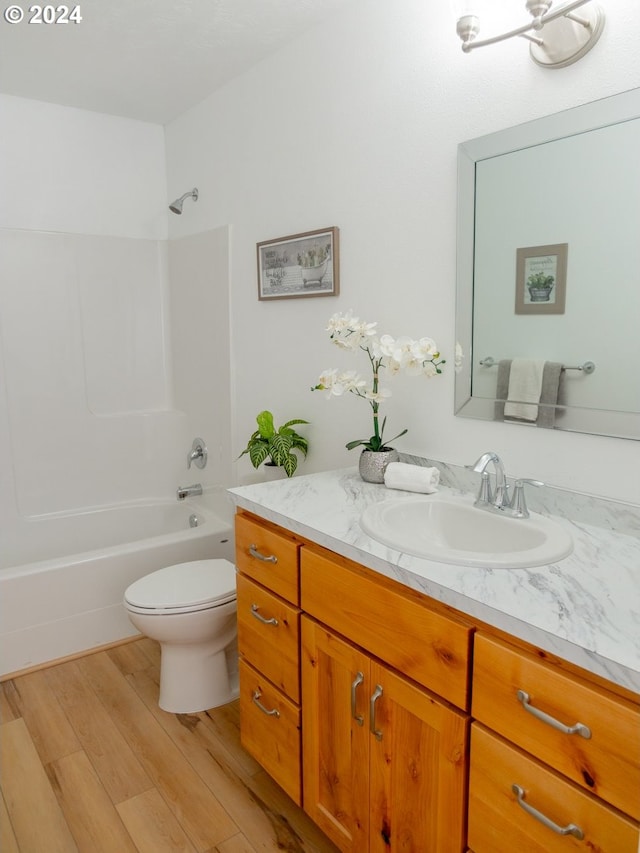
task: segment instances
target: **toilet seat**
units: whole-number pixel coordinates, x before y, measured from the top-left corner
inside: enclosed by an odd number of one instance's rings
[[[132,612],[151,614],[172,614],[187,613],[219,607],[236,599],[236,590],[235,565],[224,559],[210,559],[176,564],[151,573],[130,585],[124,593],[125,607]]]

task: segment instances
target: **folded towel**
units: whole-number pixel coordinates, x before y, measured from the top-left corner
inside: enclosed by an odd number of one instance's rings
[[[558,362],[545,362],[544,367],[542,381],[539,412],[537,420],[537,427],[552,428],[554,427],[560,393],[560,385],[562,378],[562,364]]]
[[[435,492],[439,483],[439,470],[434,467],[426,467],[398,462],[392,462],[387,465],[384,475],[385,485],[389,488],[429,494]]]
[[[530,422],[538,421],[538,405],[540,399],[544,366],[544,361],[533,360],[516,358],[512,360],[509,379],[508,400],[505,406],[505,417]]]
[[[494,410],[494,420],[504,420],[504,411],[505,403],[508,398],[508,393],[511,363],[511,359],[503,359],[498,362],[498,369],[496,387],[496,400]]]

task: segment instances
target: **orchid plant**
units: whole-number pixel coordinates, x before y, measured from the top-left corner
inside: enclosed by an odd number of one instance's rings
[[[371,407],[373,416],[373,435],[368,439],[358,439],[346,443],[347,450],[360,446],[371,451],[378,452],[390,450],[389,443],[406,434],[407,428],[385,443],[383,436],[386,423],[385,417],[380,425],[379,414],[379,405],[391,396],[391,391],[381,386],[381,374],[385,369],[390,377],[404,371],[409,375],[420,375],[430,378],[442,373],[441,367],[446,361],[441,359],[436,343],[429,336],[416,340],[406,337],[394,338],[386,333],[378,337],[377,323],[363,321],[349,313],[336,313],[330,319],[327,329],[334,344],[342,349],[353,352],[361,350],[367,354],[371,370],[372,379],[370,384],[355,371],[340,372],[336,369],[324,370],[317,383],[311,390],[326,391],[328,398],[342,396],[349,392],[368,401]]]

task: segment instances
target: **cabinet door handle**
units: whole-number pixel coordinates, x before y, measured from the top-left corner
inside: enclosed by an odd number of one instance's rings
[[[535,717],[543,722],[564,733],[569,735],[578,734],[586,739],[591,739],[591,730],[585,725],[579,722],[572,726],[567,726],[544,712],[536,708],[530,704],[530,695],[521,689],[517,691],[517,698],[521,703],[524,709]]]
[[[359,726],[363,726],[364,719],[363,715],[356,713],[356,691],[358,686],[362,684],[364,680],[364,676],[362,672],[358,671],[354,680],[351,686],[351,710],[352,718],[356,721]]]
[[[254,603],[251,606],[251,614],[258,620],[262,623],[268,625],[278,626],[278,621],[275,617],[267,618],[263,617],[259,612],[259,606]]]
[[[571,823],[563,827],[558,825],[545,815],[524,801],[525,792],[523,788],[516,784],[512,784],[512,792],[516,795],[518,804],[522,809],[545,826],[557,834],[564,836],[571,835],[580,840],[584,840],[584,834],[580,827],[575,824]]]
[[[269,716],[273,716],[279,719],[280,715],[279,710],[275,708],[270,710],[265,707],[259,700],[262,694],[259,690],[255,690],[252,695],[252,700],[255,705],[265,714]]]
[[[265,555],[260,552],[255,544],[251,544],[249,547],[249,554],[253,557],[263,562],[278,563],[278,558],[274,555]]]
[[[377,701],[383,694],[383,690],[382,686],[378,684],[375,689],[370,699],[370,731],[375,736],[378,741],[382,740],[383,734],[381,730],[375,728],[375,706]]]

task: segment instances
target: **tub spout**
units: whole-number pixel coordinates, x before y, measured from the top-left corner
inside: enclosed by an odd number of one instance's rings
[[[193,496],[202,495],[203,489],[201,484],[197,483],[184,487],[178,487],[176,494],[178,500],[183,500],[188,497]]]

